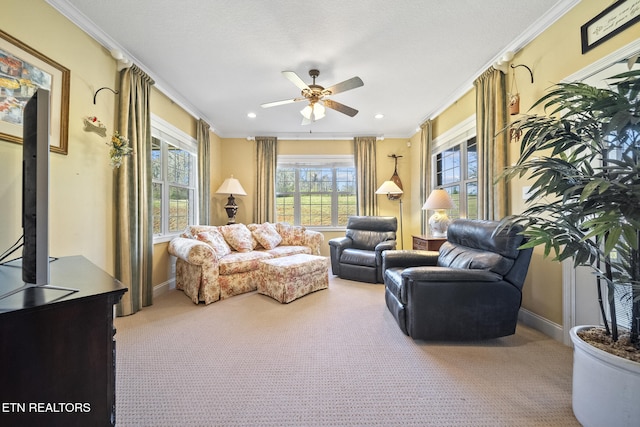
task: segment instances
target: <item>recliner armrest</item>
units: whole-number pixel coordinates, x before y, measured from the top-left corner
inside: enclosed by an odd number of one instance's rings
[[[386,240],[377,244],[374,249],[375,251],[380,253],[380,252],[388,250],[394,250],[396,247],[396,241],[394,240]]]
[[[405,269],[402,273],[403,280],[408,279],[414,282],[451,282],[452,284],[456,282],[497,282],[502,280],[502,276],[488,270],[470,269],[462,269],[443,267],[429,266],[427,267],[413,267]]]
[[[436,266],[438,260],[439,252],[435,251],[413,250],[388,250],[382,253],[382,269],[383,271],[390,268],[399,267],[403,267]]]
[[[328,241],[329,245],[340,249],[341,250],[345,248],[351,247],[353,242],[351,238],[345,237],[336,237],[338,238],[333,238]]]

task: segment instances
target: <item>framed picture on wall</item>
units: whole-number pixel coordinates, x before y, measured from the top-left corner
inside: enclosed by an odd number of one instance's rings
[[[51,133],[50,138],[50,151],[67,155],[68,147],[68,130],[70,71],[66,68],[6,33],[0,30],[0,139],[17,143],[22,143],[22,122],[23,108],[38,87],[50,90]]]
[[[619,0],[604,10],[581,27],[581,45],[583,54],[614,36],[634,24],[640,21],[640,0]]]

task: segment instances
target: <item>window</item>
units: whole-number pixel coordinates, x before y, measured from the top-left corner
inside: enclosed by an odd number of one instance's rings
[[[197,143],[193,138],[153,115],[152,120],[152,140],[151,159],[152,181],[153,217],[153,229],[154,239],[158,241],[181,232],[190,224],[197,223],[198,202],[197,181]]]
[[[448,137],[444,135],[442,142],[434,141],[433,162],[434,177],[433,184],[434,188],[441,188],[447,191],[456,205],[456,209],[451,209],[447,215],[453,219],[460,218],[478,219],[478,161],[477,144],[475,134],[475,117],[462,123],[460,129],[454,129],[454,135]]]
[[[276,201],[277,221],[312,227],[345,227],[348,217],[356,214],[357,205],[356,200],[355,169],[353,156],[296,156],[280,155],[278,159],[276,178]]]

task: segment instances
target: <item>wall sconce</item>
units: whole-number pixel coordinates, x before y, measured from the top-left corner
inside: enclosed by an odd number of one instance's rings
[[[229,194],[227,205],[225,205],[225,209],[228,216],[228,224],[235,224],[235,219],[237,212],[238,207],[235,202],[234,194],[239,195],[246,196],[247,194],[241,185],[240,182],[231,175],[231,177],[224,180],[222,184],[215,193],[218,194]]]
[[[399,198],[400,220],[400,237],[401,249],[403,249],[403,227],[402,223],[403,211],[402,199],[400,198],[404,191],[397,185],[393,181],[389,180],[384,182],[375,192],[377,194],[386,194],[389,200],[394,200]]]
[[[448,227],[451,221],[446,214],[445,209],[455,208],[455,205],[446,190],[441,189],[437,189],[431,192],[431,193],[422,207],[422,210],[435,210],[435,212],[428,220],[431,231],[433,237],[446,237]]]

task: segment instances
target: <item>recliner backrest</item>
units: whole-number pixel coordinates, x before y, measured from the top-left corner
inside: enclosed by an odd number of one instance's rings
[[[520,252],[518,248],[523,242],[523,236],[519,234],[523,229],[518,226],[493,235],[499,223],[495,221],[488,221],[459,219],[452,222],[447,231],[447,240],[440,249],[438,265],[446,267],[488,270],[504,276],[508,274]]]
[[[396,239],[397,221],[396,217],[364,216],[353,216],[348,219],[346,234],[353,242],[352,247],[356,249],[370,250],[374,250],[376,245],[383,241]]]

